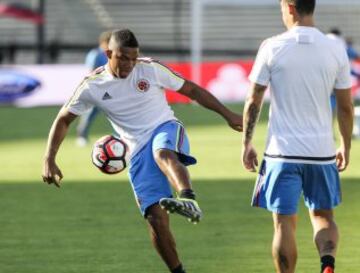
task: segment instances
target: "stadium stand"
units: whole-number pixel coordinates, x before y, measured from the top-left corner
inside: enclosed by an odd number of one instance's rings
[[[80,0],[76,1],[68,0],[46,0],[46,40],[47,46],[52,44],[61,48],[58,63],[82,63],[86,50],[96,45],[98,35],[101,31],[111,28],[129,27],[136,33],[145,53],[170,55],[177,54],[188,56],[190,41],[191,21],[190,0]],[[203,30],[203,41],[205,56],[241,56],[255,53],[262,40],[266,37],[276,34],[284,30],[279,20],[280,12],[277,5],[248,5],[227,6],[223,5],[207,6],[204,11]],[[341,29],[345,35],[353,38],[355,46],[359,49],[360,41],[360,22],[357,17],[360,12],[360,1],[353,0],[353,4],[332,4],[330,0],[324,0],[317,8],[317,24],[319,28],[325,31],[335,26]],[[36,27],[28,22],[6,17],[0,17],[0,47],[5,53],[4,63],[8,62],[6,52],[10,44],[15,44],[19,51],[16,57],[15,63],[31,63],[35,61],[34,47],[36,36]],[[18,0],[6,2],[25,4],[32,3],[37,1]]]

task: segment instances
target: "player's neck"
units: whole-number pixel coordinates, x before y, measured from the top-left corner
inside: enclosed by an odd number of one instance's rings
[[[120,78],[115,72],[109,63],[107,65],[108,68],[108,72],[115,78],[121,79]]]
[[[290,29],[297,26],[311,27],[315,27],[315,25],[314,20],[312,16],[303,16],[305,17],[298,18],[290,23],[288,27],[288,29]]]

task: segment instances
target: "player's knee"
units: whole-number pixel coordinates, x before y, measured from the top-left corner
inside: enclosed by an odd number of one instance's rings
[[[275,232],[284,233],[291,233],[295,232],[296,226],[296,221],[293,219],[296,219],[292,216],[278,216],[274,222],[274,228]]]
[[[319,230],[331,228],[335,228],[336,230],[336,224],[334,220],[333,214],[331,211],[327,211],[324,210],[320,211],[315,211],[311,213],[312,222],[314,230]]]
[[[333,221],[334,217],[333,215],[333,211],[331,210],[315,210],[310,212],[313,218],[318,219],[322,219],[329,222]]]
[[[168,222],[168,216],[158,205],[154,205],[147,209],[146,218],[150,226],[155,227],[160,227],[166,225]]]
[[[147,216],[147,220],[149,224],[149,225],[154,233],[158,234],[160,232],[165,229],[168,229],[168,223],[166,219],[163,215],[155,214],[150,214]]]

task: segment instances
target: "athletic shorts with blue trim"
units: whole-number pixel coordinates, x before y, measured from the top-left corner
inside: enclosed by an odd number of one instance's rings
[[[277,214],[292,215],[297,213],[300,196],[303,193],[305,204],[310,210],[331,209],[338,205],[341,201],[341,192],[339,174],[335,163],[327,164],[310,164],[282,162],[264,159],[260,168],[258,177],[256,182],[252,199],[252,206],[264,208]]]
[[[168,180],[158,166],[154,158],[155,152],[160,149],[167,149],[176,152],[180,160],[185,166],[196,164],[196,159],[189,154],[190,150],[189,142],[184,127],[179,121],[172,120],[162,124],[155,129],[151,138],[148,142],[131,160],[128,174],[134,193],[136,200],[142,214],[142,215],[146,216],[146,209],[159,202],[160,198],[172,197],[172,191]]]

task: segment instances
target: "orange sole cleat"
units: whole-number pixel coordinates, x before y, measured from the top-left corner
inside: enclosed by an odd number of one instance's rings
[[[334,269],[329,266],[328,266],[324,269],[323,273],[334,273]]]

